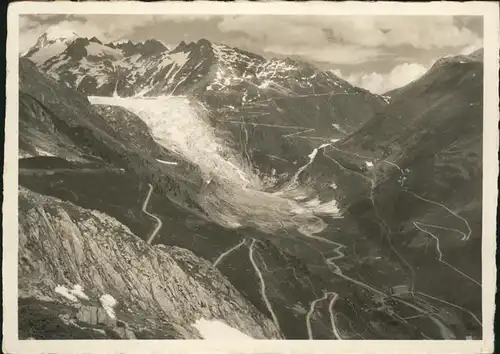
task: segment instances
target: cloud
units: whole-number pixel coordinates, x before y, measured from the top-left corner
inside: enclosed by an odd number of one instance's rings
[[[391,71],[385,74],[374,72],[369,73],[361,72],[353,73],[349,75],[345,76],[338,70],[333,71],[336,75],[344,79],[353,85],[364,88],[374,93],[381,94],[385,93],[393,89],[404,86],[422,76],[428,69],[422,65],[415,63],[404,63],[394,67]]]
[[[263,51],[271,54],[275,54],[283,56],[295,56],[307,59],[314,62],[327,63],[334,62],[338,64],[346,64],[355,65],[382,58],[384,54],[382,51],[376,48],[363,48],[358,46],[348,45],[340,45],[328,44],[324,46],[300,46],[294,47],[283,45],[272,45],[262,48]]]
[[[235,16],[189,15],[22,15],[21,20],[20,45],[22,51],[28,49],[47,28],[56,23],[62,28],[72,30],[86,37],[96,36],[104,42],[122,39],[141,40],[152,38],[175,45],[181,40],[192,41],[204,37],[212,41],[226,44],[260,54],[278,57],[287,56],[297,57],[322,67],[332,68],[341,68],[348,74],[353,71],[363,71],[356,67],[363,65],[371,68],[364,70],[373,81],[377,82],[375,73],[385,71],[399,63],[422,63],[428,59],[448,54],[457,54],[461,51],[471,51],[482,42],[481,35],[482,21],[481,17],[424,16],[300,16],[270,15],[266,16],[250,15]]]
[[[350,62],[357,64],[377,59],[384,48],[387,52],[408,47],[419,50],[434,50],[442,48],[455,48],[459,49],[471,45],[481,39],[477,32],[467,27],[467,23],[474,23],[464,17],[460,22],[451,16],[264,16],[228,16],[221,19],[218,25],[219,30],[226,33],[245,37],[250,41],[260,44],[264,51],[285,55],[298,55],[313,61],[329,62],[342,64]]]
[[[483,16],[456,16],[455,15],[454,20],[457,25],[461,27],[466,27],[470,29],[476,33],[481,37],[483,37],[484,31],[483,20]]]
[[[20,49],[22,52],[26,50],[35,44],[40,35],[44,33],[48,28],[52,27],[56,27],[62,31],[66,31],[68,30],[76,32],[79,36],[85,36],[89,37],[96,36],[98,37],[102,35],[102,31],[96,27],[91,27],[81,23],[82,22],[66,21],[62,21],[56,24],[50,24],[48,23],[37,25],[23,19],[22,24],[26,21],[25,26],[20,28]]]
[[[339,41],[332,41],[332,33],[331,28],[324,27],[330,23],[325,23],[325,18],[314,16],[265,16],[232,16],[223,18],[218,24],[219,30],[230,35],[239,37],[238,41],[246,41],[260,47],[261,51],[274,54],[288,56],[298,56],[316,62],[352,63],[356,64],[375,59],[380,55],[380,50],[375,47],[364,47],[354,43],[343,43]]]
[[[468,55],[481,48],[483,48],[484,44],[482,39],[477,39],[475,42],[467,46],[461,50],[459,54],[464,55]]]
[[[38,15],[23,15],[22,17],[31,22],[36,24],[43,25],[49,25],[56,24],[62,21],[73,21],[85,23],[88,20],[83,16],[63,14],[51,15]]]
[[[64,30],[71,30],[83,37],[97,37],[105,41],[110,41],[118,39],[133,32],[137,28],[150,25],[156,21],[158,16],[146,16],[124,15],[110,16],[112,15],[88,15],[84,16],[68,15],[27,15],[25,16],[20,16],[20,46],[21,51],[26,50],[34,44],[39,36],[45,32],[50,26],[56,26]]]
[[[301,44],[310,42],[321,43],[332,41],[370,47],[384,46],[391,47],[409,44],[417,48],[429,49],[435,47],[457,47],[469,44],[479,37],[477,33],[466,27],[457,23],[452,16],[265,16],[233,16],[224,18],[219,24],[220,31],[237,31],[245,33],[249,36],[261,38],[271,42],[280,42],[292,44]]]

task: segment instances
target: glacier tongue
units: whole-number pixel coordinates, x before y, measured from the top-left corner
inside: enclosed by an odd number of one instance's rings
[[[179,96],[168,96],[149,98],[89,97],[90,103],[123,107],[135,114],[144,121],[151,131],[154,140],[167,149],[178,154],[199,167],[204,176],[205,183],[198,196],[200,205],[213,220],[226,228],[237,228],[243,226],[253,226],[266,233],[273,233],[284,228],[296,229],[308,237],[323,230],[327,226],[315,213],[331,216],[340,216],[334,200],[325,203],[318,200],[318,205],[309,205],[279,193],[269,193],[264,191],[263,182],[253,170],[250,162],[243,159],[238,152],[227,146],[227,142],[220,138],[216,129],[210,125],[203,110],[199,109],[186,98]],[[317,151],[326,144],[315,149],[309,157],[311,161],[304,168],[313,162]],[[302,191],[302,186],[295,186],[298,192]],[[161,160],[160,163],[169,163]]]
[[[199,166],[208,181],[213,174],[227,183],[238,185],[243,185],[258,189],[261,183],[259,178],[254,174],[249,164],[245,162],[217,136],[217,132],[209,123],[201,112],[197,111],[187,98],[176,96],[158,97],[153,99],[143,98],[95,97],[88,97],[92,104],[102,104],[122,107],[139,116],[147,125],[151,129],[152,135],[156,142],[167,149],[183,156],[189,161]]]

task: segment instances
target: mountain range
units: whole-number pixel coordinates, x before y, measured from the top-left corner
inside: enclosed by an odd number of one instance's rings
[[[19,118],[20,337],[44,338],[52,325],[62,329],[50,333],[57,338],[204,338],[203,331],[194,325],[198,320],[221,321],[251,338],[314,339],[455,339],[481,338],[482,90],[483,66],[481,53],[440,59],[426,74],[411,83],[382,96],[354,86],[332,73],[294,59],[271,59],[204,39],[170,48],[155,40],[104,43],[97,38],[83,38],[72,32],[47,31],[20,59]],[[91,313],[104,293],[118,301],[112,325],[78,314]],[[80,285],[88,299],[74,301],[53,289]]]

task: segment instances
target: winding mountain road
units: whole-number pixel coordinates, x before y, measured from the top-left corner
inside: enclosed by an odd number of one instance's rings
[[[316,299],[311,302],[309,311],[307,312],[305,322],[306,320],[306,325],[308,334],[308,338],[311,340],[314,339],[311,324],[311,318],[315,310],[316,303],[320,301],[326,300],[328,296],[330,293],[326,292],[328,293],[324,293],[323,297],[319,298]]]
[[[253,239],[249,247],[249,258],[251,262],[260,281],[261,287],[260,291],[262,298],[266,305],[278,330],[281,331],[278,319],[266,294],[266,286],[265,281],[262,274],[257,265],[253,256],[254,250],[254,246],[256,241],[257,240]]]
[[[465,308],[449,302],[433,296],[421,292],[417,292],[415,293],[443,303],[461,310],[462,311],[468,313],[480,327],[484,327],[483,326],[481,322],[478,318],[472,311],[465,309]]]
[[[455,232],[461,235],[461,240],[466,241],[470,239],[472,232],[472,230],[467,220],[443,204],[423,197],[401,186],[401,190],[411,195],[420,200],[440,207],[464,223],[467,228],[467,234],[459,230],[436,225],[428,225],[418,222],[413,222],[414,226],[421,231],[432,237],[437,242],[436,246],[439,256],[438,260],[473,282],[481,286],[479,282],[465,274],[442,259],[442,254],[439,245],[439,238],[430,232],[421,228],[417,224],[444,230]],[[377,214],[380,218],[376,209],[373,198],[373,191],[375,187],[375,181],[355,171],[351,171],[372,182],[371,194],[370,198]],[[343,150],[331,145],[331,147],[335,150],[364,159],[370,160],[372,158]],[[409,264],[390,243],[390,245],[393,250],[406,265],[412,270],[413,277],[415,278],[415,273],[413,269]],[[403,169],[398,165],[392,162],[383,159],[379,161],[388,164],[398,169],[401,174],[404,175]],[[326,155],[343,169],[346,169],[334,159]],[[412,286],[412,294],[414,291],[414,286]]]
[[[317,240],[336,245],[336,250],[337,256],[331,257],[325,257],[322,251],[311,245],[307,245],[316,249],[322,256],[330,271],[335,274],[352,283],[362,287],[384,298],[392,297],[396,301],[409,307],[419,312],[430,319],[438,328],[443,339],[455,339],[456,337],[452,330],[436,317],[430,314],[424,308],[403,299],[389,295],[367,284],[352,278],[344,274],[340,268],[334,262],[345,255],[339,250],[345,246],[319,236],[305,235]],[[330,156],[324,155],[338,165],[343,170],[355,174],[367,181],[370,185],[370,198],[374,210],[381,224],[381,232],[387,237],[392,250],[409,269],[412,275],[411,294],[415,297],[415,288],[416,275],[412,265],[399,253],[390,240],[390,229],[386,222],[379,213],[374,196],[374,191],[377,184],[375,175],[372,179],[359,172],[347,168]],[[461,234],[464,241],[470,238],[471,230],[466,220],[442,204],[419,196],[412,192],[401,188],[404,191],[412,194],[417,198],[428,203],[440,206],[465,223],[469,232],[466,234],[458,230],[446,228],[442,226],[434,225],[438,228],[456,232]],[[315,309],[316,303],[327,299],[329,292],[311,302],[309,311],[306,316],[306,324],[309,339],[313,339],[313,335],[310,321]],[[329,310],[333,333],[337,339],[342,339],[336,327],[333,314],[333,306],[337,298],[336,295],[330,302],[328,310]],[[364,156],[342,150],[335,147],[330,144],[324,144],[323,146],[329,146],[335,150],[349,154],[355,155],[361,158],[365,158]],[[310,156],[310,161],[297,172],[295,177],[314,160],[314,153]],[[397,168],[400,172],[404,173],[402,169],[396,164],[388,161],[383,160],[383,162]],[[366,158],[369,162],[371,158]]]
[[[425,198],[406,188],[401,188],[403,191],[412,195],[416,198],[422,201],[441,207],[453,216],[462,221],[466,227],[468,231],[465,233],[459,230],[446,228],[437,226],[436,227],[449,230],[454,231],[462,235],[462,240],[465,241],[470,239],[472,232],[470,225],[467,220],[449,208],[445,205],[436,201]],[[356,153],[343,150],[331,145],[334,150],[366,160],[374,159],[372,157],[364,156]],[[393,162],[383,159],[378,161],[389,165],[398,169],[401,174],[404,175],[404,171],[400,166]],[[367,178],[365,175],[361,177]]]
[[[436,242],[436,250],[438,254],[438,261],[446,265],[459,274],[463,276],[481,287],[481,283],[477,281],[473,278],[464,273],[455,267],[451,265],[443,259],[443,254],[440,248],[440,241],[438,237],[429,231],[421,227],[431,227],[436,225],[429,225],[418,222],[413,222],[414,226],[421,231],[433,238]],[[435,227],[442,228],[438,226],[437,226]]]
[[[338,298],[338,294],[337,293],[333,293],[334,295],[331,300],[328,307],[330,316],[332,331],[337,339],[340,340],[342,340],[343,339],[336,325],[335,319],[335,315],[333,309],[333,307]]]
[[[310,303],[310,307],[308,313],[307,311],[305,322],[306,320],[306,325],[309,339],[312,340],[314,339],[311,324],[311,318],[315,310],[316,304],[319,302],[327,299],[329,295],[333,295],[333,296],[329,303],[328,308],[331,325],[333,335],[339,340],[343,340],[338,330],[336,325],[334,312],[333,307],[338,298],[338,294],[333,292],[325,292],[323,296],[314,300]]]
[[[148,239],[147,238],[147,243],[150,245],[161,228],[162,226],[162,222],[156,215],[149,213],[146,209],[153,191],[153,187],[150,183],[149,185],[149,189],[150,188],[148,192],[142,207],[142,211],[157,222],[157,226],[156,227],[152,232]]]
[[[343,170],[348,172],[353,173],[359,176],[370,183],[370,194],[369,198],[371,202],[374,211],[381,224],[381,234],[384,234],[392,251],[394,252],[406,267],[410,270],[412,279],[412,284],[411,289],[413,293],[414,289],[414,285],[416,281],[416,276],[415,271],[411,264],[402,256],[393,244],[390,235],[391,232],[389,227],[385,221],[381,216],[379,212],[378,208],[375,202],[374,193],[377,184],[376,183],[375,179],[370,178],[356,171],[347,168],[341,164],[335,159],[327,155],[323,155],[332,161],[337,165]],[[343,151],[331,145],[330,146],[334,149],[339,151]]]
[[[332,273],[350,282],[368,290],[384,298],[389,298],[389,295],[365,283],[345,275],[340,268],[335,264],[334,260],[342,257],[326,257],[322,251],[315,247],[306,243],[305,244],[309,247],[315,249],[322,257],[325,263]],[[447,327],[437,318],[429,314],[425,309],[418,306],[396,296],[392,299],[412,308],[426,316],[433,322],[435,323],[439,330],[443,339],[454,339],[456,338],[453,332]],[[314,310],[315,305],[318,301],[325,300],[328,293],[321,298],[316,299],[311,304],[310,311],[306,317],[306,324],[307,326],[309,339],[313,339],[312,330],[310,326],[310,318]],[[335,243],[332,241],[324,239],[322,240],[331,243]],[[338,333],[334,333],[335,337]]]
[[[245,244],[245,240],[244,238],[241,242],[224,252],[214,261],[213,266],[215,267],[227,256],[232,252],[234,251]]]
[[[464,223],[468,230],[467,234],[459,230],[454,230],[458,233],[462,235],[462,241],[466,241],[470,239],[472,232],[470,225],[467,220],[450,209],[443,204],[435,201],[430,200],[419,195],[405,188],[402,188],[404,191],[425,202],[433,204],[441,207],[444,209],[452,215],[460,220]],[[454,229],[447,229],[449,230],[453,230]]]

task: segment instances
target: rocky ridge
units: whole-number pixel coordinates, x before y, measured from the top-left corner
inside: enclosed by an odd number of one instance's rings
[[[20,187],[19,194],[20,211],[19,218],[19,297],[60,303],[82,308],[80,304],[76,304],[55,293],[54,289],[60,284],[81,284],[90,298],[97,298],[105,293],[112,295],[118,302],[116,317],[127,324],[131,331],[161,331],[163,325],[174,327],[179,338],[199,338],[199,333],[190,325],[199,319],[218,319],[254,338],[281,338],[280,334],[272,322],[261,314],[246,300],[239,293],[224,276],[209,263],[185,249],[158,245],[151,247],[114,219],[97,211],[86,210],[67,202],[35,193]]]

